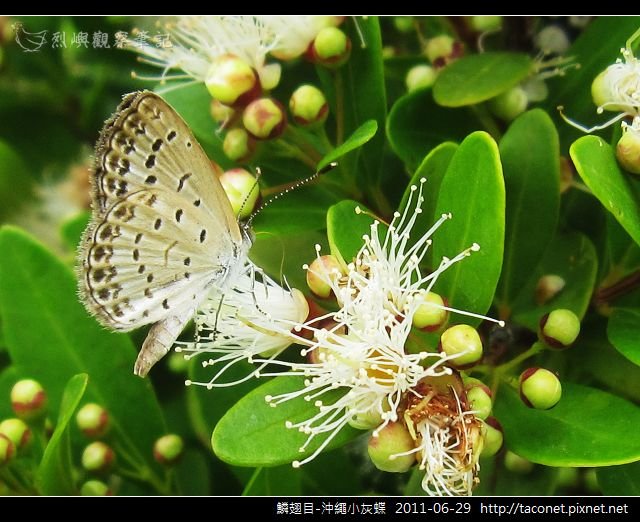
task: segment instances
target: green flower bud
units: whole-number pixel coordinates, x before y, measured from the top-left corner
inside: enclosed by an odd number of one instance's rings
[[[623,133],[616,146],[616,156],[620,164],[624,169],[633,174],[640,174],[640,133],[629,127]]]
[[[345,33],[336,27],[326,27],[319,31],[315,39],[310,47],[310,58],[315,62],[331,68],[336,68],[344,64],[348,60],[351,49],[351,44],[350,40]]]
[[[110,425],[110,420],[109,415],[105,408],[95,403],[88,403],[81,408],[76,415],[76,422],[79,428],[87,437],[94,438],[101,438],[108,432]]]
[[[306,272],[306,280],[309,288],[316,296],[326,299],[331,295],[332,289],[326,278],[334,281],[340,278],[343,274],[341,266],[336,257],[332,255],[323,255],[315,259],[308,268]]]
[[[534,76],[522,82],[521,86],[524,91],[529,102],[540,102],[547,99],[549,92],[548,86],[543,79]]]
[[[484,443],[481,454],[482,458],[492,457],[498,453],[502,447],[504,439],[502,425],[493,417],[489,417],[484,423],[485,430]]]
[[[107,485],[101,481],[97,480],[89,480],[82,485],[79,493],[83,496],[108,496],[113,494]]]
[[[539,324],[539,336],[549,347],[557,349],[563,349],[572,345],[578,336],[580,331],[580,320],[573,312],[567,309],[557,309],[542,317]]]
[[[424,65],[416,65],[409,70],[405,78],[405,83],[408,91],[411,92],[415,90],[432,87],[437,77],[437,72],[432,66],[422,64]]]
[[[17,416],[25,420],[32,420],[41,417],[46,410],[47,400],[47,396],[45,390],[37,381],[30,379],[24,379],[16,383],[11,391],[11,401],[13,409]]]
[[[535,37],[535,43],[540,50],[546,53],[565,54],[570,46],[570,42],[567,33],[560,27],[556,25],[549,25],[541,30]]]
[[[250,101],[256,98],[260,93],[260,83],[256,73],[247,63],[235,55],[227,54],[215,58],[208,71],[205,84],[211,96],[226,105],[245,105]]]
[[[517,86],[502,93],[489,101],[489,108],[494,115],[505,121],[511,121],[526,110],[528,103],[527,95],[523,88],[519,86]]]
[[[226,156],[232,161],[245,162],[251,157],[255,149],[255,141],[244,128],[236,128],[228,131],[223,142],[223,150]]]
[[[364,430],[368,430],[376,428],[382,424],[382,417],[380,413],[376,411],[370,411],[365,413],[359,412],[361,413],[351,414],[348,420],[349,425],[356,429]],[[317,352],[319,350],[314,350],[311,353]]]
[[[424,49],[425,54],[433,66],[437,68],[443,67],[463,55],[463,47],[461,43],[455,40],[450,36],[443,34],[430,39],[427,42]]]
[[[562,391],[561,383],[556,375],[550,371],[543,368],[533,367],[525,370],[521,375],[519,380],[520,384],[520,396],[523,401],[528,407],[545,410],[554,407],[559,401],[561,397]]]
[[[623,106],[614,104],[607,104],[615,98],[614,94],[611,90],[611,86],[609,80],[607,82],[608,68],[597,75],[593,81],[591,87],[591,91],[593,102],[598,108],[598,112],[601,112],[605,110],[615,112],[626,112],[627,109]]]
[[[373,463],[378,469],[388,472],[407,472],[416,462],[415,454],[397,456],[397,455],[411,450],[415,448],[415,444],[408,430],[403,423],[396,422],[388,424],[375,435],[375,434],[370,437],[368,445],[368,453]]]
[[[472,16],[470,22],[473,29],[478,32],[482,32],[498,30],[502,27],[502,16]]]
[[[438,330],[447,322],[448,316],[448,311],[441,308],[446,306],[446,301],[439,295],[433,292],[429,292],[419,297],[422,302],[415,311],[413,318],[412,325],[419,329],[430,332]]]
[[[234,116],[235,112],[233,108],[222,103],[215,98],[211,100],[210,108],[210,112],[212,117],[215,122],[220,123],[226,123]]]
[[[260,194],[258,184],[256,179],[251,173],[244,169],[240,168],[236,168],[224,172],[219,178],[230,202],[234,213],[239,219],[245,219],[251,214],[255,207]]]
[[[316,87],[312,85],[302,85],[295,90],[290,99],[289,107],[295,122],[304,126],[321,124],[326,120],[328,113],[328,106],[327,101],[323,93]]]
[[[515,473],[522,474],[528,474],[533,470],[534,464],[528,460],[508,450],[505,455],[504,462],[505,468],[510,471]]]
[[[465,385],[466,394],[470,409],[472,410],[477,418],[484,420],[491,414],[492,406],[492,394],[490,388],[482,383],[478,384],[473,383],[469,385]]]
[[[279,83],[281,76],[281,65],[278,63],[273,63],[263,66],[259,76],[262,89],[268,91],[274,89]]]
[[[175,434],[168,434],[156,440],[153,450],[154,458],[160,463],[166,465],[171,465],[176,463],[182,455],[184,448],[184,443],[181,437]]]
[[[244,126],[251,135],[258,139],[271,139],[276,138],[281,135],[285,128],[286,124],[286,116],[283,109],[279,103],[272,99],[268,98],[260,98],[250,103],[245,109],[242,117]]]
[[[0,435],[3,435],[10,439],[18,450],[26,447],[30,442],[32,437],[32,433],[28,425],[23,420],[16,418],[6,419],[0,423]]]
[[[83,468],[90,472],[104,472],[110,469],[115,459],[115,454],[110,446],[100,441],[96,441],[89,444],[83,451],[81,459]]]
[[[8,437],[3,434],[0,434],[0,469],[14,458],[16,452],[16,448],[14,443]]]
[[[394,16],[393,21],[394,25],[397,30],[402,33],[409,33],[413,31],[415,27],[414,18],[410,16]]]
[[[440,338],[439,351],[451,356],[459,355],[447,363],[451,366],[458,369],[467,368],[476,363],[482,358],[482,353],[483,349],[482,342],[478,333],[475,329],[468,325],[461,324],[453,326],[444,331]]]
[[[548,274],[541,277],[538,281],[535,291],[535,297],[537,305],[542,305],[554,298],[557,294],[563,290],[566,284],[565,280],[560,276],[552,274]]]
[[[184,355],[180,353],[173,352],[169,356],[167,361],[169,370],[174,373],[178,374],[182,374],[187,373],[189,365],[188,359],[186,359]]]

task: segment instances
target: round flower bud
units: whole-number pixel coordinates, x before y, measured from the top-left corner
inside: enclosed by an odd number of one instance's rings
[[[309,52],[312,61],[328,67],[338,67],[344,64],[348,60],[351,49],[351,44],[350,40],[344,32],[336,27],[326,27],[319,31],[316,37],[310,47]]]
[[[235,112],[233,108],[226,105],[222,103],[215,98],[211,100],[210,108],[210,112],[212,117],[215,122],[220,123],[224,123],[230,120],[234,116]]]
[[[560,292],[564,289],[566,282],[562,277],[553,274],[549,274],[541,277],[538,281],[535,291],[535,297],[537,305],[543,305],[552,299]]]
[[[439,351],[443,352],[447,355],[456,357],[447,362],[448,364],[458,369],[464,369],[478,362],[482,357],[483,346],[479,334],[475,329],[468,325],[461,324],[453,326],[444,331],[440,338]]]
[[[475,31],[480,32],[492,31],[501,29],[502,23],[502,16],[471,16],[471,26]]]
[[[627,130],[623,133],[616,146],[616,156],[619,163],[624,169],[633,174],[640,174],[640,133],[628,127]]]
[[[108,496],[112,494],[112,493],[108,486],[104,482],[97,480],[89,480],[82,485],[79,493],[83,496]]]
[[[250,103],[244,110],[242,120],[247,131],[254,137],[258,139],[271,139],[276,138],[281,135],[285,128],[286,124],[286,116],[282,107],[279,103],[272,99],[268,98],[260,98]]]
[[[491,414],[492,406],[492,394],[489,387],[481,383],[479,384],[474,383],[465,385],[465,389],[470,408],[478,419],[485,420]]]
[[[184,443],[181,437],[175,434],[168,434],[156,440],[153,450],[154,458],[160,463],[166,465],[171,465],[177,462],[182,455],[184,448]]]
[[[610,103],[616,96],[611,90],[611,83],[608,81],[609,67],[596,76],[591,85],[591,93],[594,104],[599,108],[598,112],[601,112],[605,110],[615,112],[626,112],[626,107],[619,105]]]
[[[88,403],[81,408],[76,415],[76,422],[79,428],[87,437],[94,438],[101,438],[108,432],[110,425],[109,415],[105,408],[95,403]]]
[[[484,423],[485,430],[484,443],[482,448],[481,457],[485,458],[487,457],[491,457],[498,453],[502,447],[504,438],[502,426],[500,424],[494,417],[489,417]]]
[[[279,84],[281,76],[281,65],[278,63],[271,63],[263,66],[259,74],[261,86],[263,90],[268,91],[274,89]]]
[[[32,433],[28,425],[23,420],[16,418],[6,419],[0,423],[0,435],[3,435],[11,440],[17,449],[24,449],[30,442],[32,437]]]
[[[14,443],[8,437],[3,434],[0,434],[0,469],[14,458],[16,452],[16,448]]]
[[[416,463],[415,454],[403,455],[397,455],[411,450],[415,448],[415,444],[408,430],[403,423],[393,422],[388,424],[381,430],[377,434],[370,437],[368,445],[368,453],[373,463],[378,469],[388,472],[406,472]]]
[[[81,461],[84,469],[90,472],[105,472],[111,467],[115,459],[115,454],[110,446],[100,441],[95,441],[86,446],[82,454]]]
[[[549,25],[541,30],[535,37],[535,42],[538,48],[545,53],[549,53],[564,54],[570,48],[570,42],[567,33],[560,27],[556,25]]]
[[[540,102],[548,98],[549,90],[547,84],[543,79],[534,76],[524,81],[521,86],[526,95],[528,102]]]
[[[182,374],[187,373],[189,366],[189,362],[187,358],[181,353],[174,352],[167,358],[168,367],[171,372],[178,374]]]
[[[451,36],[445,35],[440,35],[428,40],[425,45],[424,52],[431,64],[438,68],[441,68],[462,55],[463,51],[462,43],[455,40]]]
[[[539,338],[543,341],[550,347],[557,349],[563,349],[572,345],[578,336],[580,331],[580,320],[573,312],[567,309],[557,309],[543,316],[540,321],[539,326]]]
[[[437,72],[432,66],[421,64],[423,65],[416,65],[409,70],[405,78],[405,83],[408,91],[411,92],[418,89],[429,88],[434,84],[437,76]]]
[[[13,409],[17,416],[25,420],[30,420],[38,418],[46,411],[47,397],[44,389],[37,381],[30,379],[19,380],[13,387],[10,396]]]
[[[258,184],[256,179],[251,173],[244,169],[240,168],[236,168],[224,172],[219,178],[230,202],[234,213],[240,220],[248,217],[254,209],[260,193]]]
[[[419,329],[430,332],[435,331],[442,327],[446,322],[448,318],[448,311],[442,308],[447,305],[445,300],[439,295],[433,292],[429,292],[424,295],[420,296],[422,303],[417,308],[414,314],[412,325]]]
[[[520,396],[522,400],[528,407],[545,410],[553,407],[559,402],[562,392],[561,384],[557,376],[552,372],[543,368],[533,367],[525,370],[520,376]]]
[[[236,128],[228,131],[225,136],[223,143],[223,150],[226,156],[232,161],[245,162],[251,157],[255,149],[255,141],[244,128]]]
[[[409,33],[413,31],[415,27],[414,19],[410,16],[394,16],[393,19],[393,23],[396,29],[397,30],[402,33]]]
[[[230,54],[226,54],[215,58],[207,73],[205,84],[211,96],[226,105],[244,105],[256,97],[260,94],[260,83],[257,75],[250,65],[235,55]]]
[[[512,472],[521,474],[525,474],[529,473],[533,470],[534,464],[530,461],[510,451],[505,452],[504,464],[506,469]]]
[[[489,101],[489,108],[494,115],[506,121],[511,121],[526,110],[528,103],[528,98],[524,88],[517,86],[502,93]]]
[[[315,259],[308,268],[306,272],[306,280],[309,288],[316,296],[327,299],[331,294],[332,288],[327,279],[332,280],[340,279],[342,272],[341,265],[335,256],[331,255],[323,255]]]
[[[327,101],[323,93],[316,87],[312,85],[302,85],[295,90],[290,99],[289,106],[292,115],[295,122],[303,126],[319,124],[323,123],[326,119],[328,114],[328,106]]]

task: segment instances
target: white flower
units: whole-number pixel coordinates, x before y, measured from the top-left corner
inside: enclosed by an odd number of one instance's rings
[[[301,355],[312,355],[313,363],[271,362],[285,367],[288,372],[271,372],[264,375],[300,375],[305,377],[304,388],[285,394],[265,398],[272,406],[301,396],[318,406],[318,413],[307,420],[286,425],[309,435],[301,451],[318,435],[325,434],[322,443],[308,458],[293,463],[296,467],[315,458],[347,423],[375,429],[374,435],[391,422],[397,422],[401,405],[408,395],[418,395],[414,390],[424,378],[450,374],[451,370],[445,366],[446,361],[463,354],[453,356],[427,351],[408,353],[407,344],[412,327],[412,318],[422,301],[421,297],[432,288],[438,276],[449,267],[478,249],[477,244],[451,259],[444,258],[434,273],[423,275],[419,266],[431,243],[430,236],[450,215],[445,215],[410,247],[411,232],[421,211],[423,179],[419,188],[414,186],[403,214],[397,213],[388,228],[383,233],[377,220],[371,226],[371,234],[364,236],[364,244],[353,263],[348,264],[347,276],[333,269],[322,270],[325,264],[319,263],[320,270],[314,273],[330,285],[341,306],[340,310],[302,324],[293,331],[311,331],[315,338],[311,342],[301,336],[296,341],[307,346]],[[344,390],[344,394],[334,402],[323,402],[322,395],[336,389]],[[442,308],[477,317],[485,317],[443,306]]]
[[[296,289],[285,290],[263,273],[256,274],[255,267],[248,262],[246,270],[238,277],[233,289],[223,292],[214,288],[198,310],[195,319],[197,332],[195,342],[185,343],[175,349],[179,352],[186,352],[188,358],[205,353],[215,355],[210,359],[203,362],[203,366],[218,366],[218,370],[208,382],[199,382],[187,381],[186,385],[200,385],[208,388],[228,386],[242,382],[256,375],[261,367],[240,380],[232,382],[217,382],[229,368],[241,361],[252,361],[255,356],[275,358],[296,339],[289,331],[292,324],[298,324],[306,319],[309,311],[305,297]]]
[[[206,82],[211,65],[218,58],[225,55],[233,55],[241,59],[256,71],[264,87],[270,88],[278,83],[280,71],[278,64],[266,65],[266,56],[275,44],[273,32],[259,17],[244,15],[233,16],[227,15],[211,16],[179,16],[165,25],[168,32],[170,45],[164,46],[157,46],[152,43],[141,45],[133,39],[128,42],[128,48],[141,54],[143,62],[164,68],[160,80],[183,79],[190,78],[199,82]],[[181,70],[185,74],[168,75],[170,70]]]

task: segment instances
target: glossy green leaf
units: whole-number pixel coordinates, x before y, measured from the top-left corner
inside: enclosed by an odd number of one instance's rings
[[[500,273],[503,255],[505,218],[505,191],[497,145],[489,135],[483,132],[475,132],[463,141],[453,156],[440,187],[435,215],[451,213],[452,217],[433,236],[433,263],[434,269],[443,257],[452,258],[476,243],[480,245],[480,250],[452,266],[442,274],[433,289],[447,298],[452,307],[481,314],[487,312],[492,302]],[[477,325],[477,319],[460,316],[455,319]]]
[[[614,152],[610,145],[597,136],[584,136],[573,143],[570,149],[570,153],[577,170],[584,181],[605,208],[609,211],[636,242],[640,245],[640,204],[632,189],[630,180],[620,169],[617,163]]]
[[[553,466],[605,466],[632,462],[640,459],[640,439],[630,436],[640,424],[640,407],[611,394],[571,382],[563,382],[562,400],[553,408],[545,411],[528,408],[520,399],[516,391],[505,386],[501,388],[495,403],[494,410],[504,429],[506,447],[533,462]]]
[[[598,483],[604,495],[615,496],[640,496],[640,462],[616,466],[602,467],[597,470],[597,477]]]
[[[81,239],[82,234],[89,221],[90,216],[89,212],[82,212],[63,223],[61,229],[61,234],[64,241],[67,246],[71,251],[75,251],[77,249]]]
[[[283,465],[270,468],[263,467],[257,468],[243,492],[243,496],[267,496],[282,495],[293,496],[302,494],[301,484],[301,480],[303,473],[302,469],[295,469],[290,465]]]
[[[404,193],[398,210],[403,213],[408,203],[412,185],[420,186],[420,180],[424,178],[426,181],[423,186],[422,195],[424,199],[421,207],[422,213],[418,216],[414,229],[418,235],[422,231],[427,231],[433,224],[436,220],[435,212],[441,184],[452,158],[458,147],[457,143],[445,142],[434,148],[422,161],[412,177]],[[415,208],[415,203],[411,206]]]
[[[607,333],[609,340],[616,349],[629,360],[640,367],[640,310],[634,309],[616,309],[611,316],[608,323]]]
[[[285,427],[285,421],[299,422],[308,419],[317,414],[318,408],[301,396],[283,403],[274,408],[265,402],[265,396],[270,395],[275,396],[299,390],[304,386],[302,377],[284,376],[275,378],[253,390],[232,407],[218,423],[212,435],[212,446],[217,456],[224,461],[239,466],[274,466],[300,460],[312,454],[327,437],[319,436],[312,441],[304,452],[298,451],[307,440],[307,435]],[[329,449],[343,445],[355,437],[360,431],[345,426],[328,445]],[[323,403],[330,404],[341,395],[340,389],[323,394]]]
[[[375,219],[372,213],[362,205],[354,201],[344,200],[331,207],[327,214],[327,236],[332,254],[345,266],[353,260],[363,245],[363,235],[371,233],[371,225]],[[379,233],[383,231],[385,227],[379,226]],[[355,211],[359,208],[360,212]]]
[[[318,171],[330,163],[338,159],[368,142],[374,137],[378,129],[378,123],[374,120],[368,120],[359,127],[340,145],[324,156],[318,164]]]
[[[63,394],[55,430],[48,443],[38,469],[36,483],[40,492],[45,495],[71,495],[77,493],[74,478],[74,472],[71,454],[69,424],[85,392],[88,382],[88,374],[78,374],[71,378],[66,385]]]
[[[474,115],[468,108],[456,109],[444,108],[434,102],[432,90],[417,90],[401,97],[393,105],[387,120],[387,135],[391,146],[394,151],[407,165],[409,169],[413,170],[417,168],[430,151],[444,141],[461,141],[470,133],[483,127]]]
[[[40,381],[47,391],[52,412],[56,412],[60,404],[64,385],[70,377],[78,373],[88,373],[91,383],[86,396],[108,409],[112,422],[112,432],[138,463],[148,463],[154,466],[151,449],[155,440],[167,430],[150,381],[134,376],[132,370],[136,355],[135,350],[128,336],[108,332],[89,316],[77,297],[76,282],[71,270],[33,239],[20,229],[5,226],[0,231],[0,308],[9,354],[17,370]]]
[[[450,64],[441,71],[433,87],[434,98],[437,103],[446,107],[458,107],[480,103],[494,97],[510,88],[515,86],[533,72],[534,64],[531,58],[524,54],[500,52],[486,52],[481,54],[476,54],[463,57]]]
[[[558,136],[552,121],[544,111],[537,109],[523,114],[513,122],[500,142],[500,154],[504,171],[506,196],[505,253],[498,294],[501,305],[508,307],[531,275],[554,236],[558,218],[560,202],[560,173]]]
[[[550,244],[542,260],[537,267],[530,278],[512,304],[513,320],[535,331],[542,316],[554,309],[565,308],[572,310],[579,318],[583,317],[589,305],[597,273],[597,257],[593,245],[586,236],[578,233],[560,234]],[[535,292],[536,286],[541,276],[550,274],[557,275],[563,278],[566,286],[553,298],[540,306],[536,301]]]
[[[180,495],[197,496],[206,496],[211,494],[210,474],[207,464],[212,458],[210,454],[204,454],[203,452],[187,448],[175,467],[175,471]]]
[[[32,179],[26,166],[20,156],[7,144],[0,139],[0,222],[4,221],[15,214],[23,203],[33,194]]]

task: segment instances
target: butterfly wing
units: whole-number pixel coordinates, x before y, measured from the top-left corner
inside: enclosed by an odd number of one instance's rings
[[[148,350],[166,352],[205,295],[207,287],[223,282],[231,266],[240,261],[244,251],[241,233],[230,204],[211,163],[183,120],[163,99],[150,91],[127,95],[115,114],[105,125],[97,144],[93,185],[93,216],[83,238],[79,261],[79,293],[88,310],[104,325],[116,330],[127,331],[149,323],[163,323],[152,329],[146,343]]]

